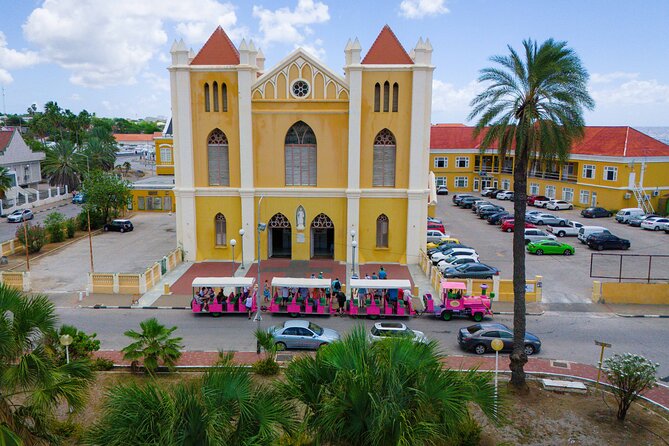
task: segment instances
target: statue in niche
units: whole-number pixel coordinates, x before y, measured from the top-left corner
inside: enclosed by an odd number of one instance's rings
[[[296,229],[301,231],[305,229],[305,225],[306,215],[304,208],[301,205],[297,207],[296,214],[296,221],[297,225]]]

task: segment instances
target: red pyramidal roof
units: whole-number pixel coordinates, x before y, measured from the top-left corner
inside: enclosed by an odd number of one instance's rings
[[[362,64],[413,64],[413,62],[389,26],[385,25],[377,37],[375,41],[362,61]]]
[[[238,51],[225,32],[219,25],[192,61],[190,65],[238,65],[240,62],[240,57]]]

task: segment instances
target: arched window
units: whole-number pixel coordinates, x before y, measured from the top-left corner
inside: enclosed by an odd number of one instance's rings
[[[376,248],[388,248],[389,228],[389,219],[385,214],[381,214],[377,219],[376,226]]]
[[[215,80],[215,82],[213,82],[213,106],[214,112],[219,112],[219,101],[218,88],[218,84]]]
[[[221,86],[222,100],[222,106],[223,112],[227,112],[228,110],[227,90],[227,85],[223,82]]]
[[[374,141],[373,154],[373,186],[378,187],[395,187],[395,174],[396,142],[394,135],[387,129],[383,129],[377,135]]]
[[[379,83],[375,83],[374,100],[374,112],[380,112],[380,104],[381,88]]]
[[[228,141],[226,136],[220,129],[214,129],[209,136],[207,144],[208,150],[208,162],[209,186],[229,186],[229,170],[228,147]]]
[[[218,246],[223,246],[227,244],[226,224],[226,220],[223,214],[219,213],[215,216],[215,244]]]
[[[393,86],[393,94],[392,111],[397,113],[398,109],[399,91],[399,87],[398,83],[394,83]]]
[[[383,105],[383,109],[384,113],[389,111],[390,91],[390,85],[388,81],[387,80],[384,84],[384,92]]]
[[[210,93],[209,84],[205,82],[204,87],[205,112],[210,112]]]
[[[288,130],[285,140],[285,180],[286,186],[316,186],[317,178],[317,146],[315,134],[311,128],[307,124],[302,121],[298,121]]]

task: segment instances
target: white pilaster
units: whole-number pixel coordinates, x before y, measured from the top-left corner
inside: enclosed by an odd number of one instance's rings
[[[348,41],[345,50],[347,64],[345,68],[346,75],[349,85],[349,112],[348,135],[348,163],[347,182],[348,188],[346,192],[347,198],[347,261],[351,260],[352,252],[351,239],[349,235],[350,231],[354,230],[359,234],[360,164],[361,107],[362,95],[362,66],[360,62],[361,47],[357,37],[354,42]]]
[[[252,191],[240,191],[242,219],[242,227],[245,232],[243,238],[243,258],[250,264],[256,255],[256,234],[255,213],[254,192]]]

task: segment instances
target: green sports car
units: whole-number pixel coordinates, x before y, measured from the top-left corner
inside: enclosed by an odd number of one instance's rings
[[[555,241],[551,240],[540,240],[542,241],[533,242],[529,243],[526,247],[527,251],[534,254],[541,255],[546,254],[550,254],[573,255],[575,251],[575,248],[568,244]]]

